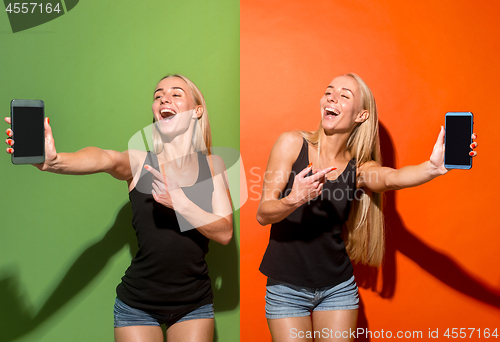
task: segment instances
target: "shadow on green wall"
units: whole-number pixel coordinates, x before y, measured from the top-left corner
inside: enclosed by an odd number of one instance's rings
[[[134,231],[131,225],[132,212],[130,203],[126,203],[119,211],[114,223],[103,237],[85,249],[68,270],[60,282],[54,289],[39,311],[35,313],[33,307],[21,291],[20,272],[18,266],[11,266],[0,269],[0,342],[9,342],[28,334],[35,330],[84,289],[105,267],[114,255],[127,245],[130,249],[131,256],[135,255],[138,249],[137,242]],[[238,253],[237,246],[234,240],[226,246],[211,242],[210,247],[210,252],[207,256],[214,293],[214,307],[216,312],[231,310],[237,307],[239,300]],[[214,341],[218,341],[216,331]]]

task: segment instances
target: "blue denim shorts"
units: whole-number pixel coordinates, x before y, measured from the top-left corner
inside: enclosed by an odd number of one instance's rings
[[[181,318],[173,322],[164,322],[157,319],[152,316],[147,312],[133,308],[124,303],[117,297],[115,301],[114,310],[114,327],[116,328],[130,326],[159,326],[166,323],[167,327],[179,322],[197,319],[214,319],[214,313],[213,304],[208,304],[200,307],[188,313]]]
[[[359,305],[358,289],[353,275],[349,280],[332,287],[314,288],[308,288],[281,282],[268,278],[266,296],[266,304],[265,308],[266,312],[266,318],[272,319],[309,316],[313,311],[351,310],[358,309]]]

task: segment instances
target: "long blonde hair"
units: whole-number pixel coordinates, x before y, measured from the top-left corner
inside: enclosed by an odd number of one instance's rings
[[[382,262],[385,248],[384,221],[382,207],[384,194],[363,192],[361,196],[356,196],[352,203],[349,217],[343,232],[343,236],[348,254],[353,262],[358,262],[372,266],[379,266]],[[354,78],[357,82],[361,93],[361,110],[367,110],[369,114],[368,119],[356,126],[349,136],[346,147],[352,158],[356,159],[358,167],[371,160],[381,164],[380,142],[377,109],[374,97],[370,89],[360,77],[352,73],[344,75]],[[312,145],[317,147],[319,161],[321,146],[321,138],[324,132],[320,122],[319,128],[312,132],[301,132],[302,136]]]
[[[185,81],[188,85],[191,91],[193,98],[194,106],[202,106],[203,110],[202,114],[198,119],[198,124],[195,124],[194,129],[192,142],[194,148],[197,152],[201,151],[207,155],[211,154],[212,141],[211,132],[208,115],[206,104],[203,95],[196,85],[191,80],[184,76],[179,74],[175,74],[171,75],[168,75],[162,78],[159,82],[167,78],[176,77]],[[154,153],[158,154],[162,152],[163,148],[163,144],[159,133],[157,129],[153,129],[153,137]],[[153,115],[153,123],[156,121]]]

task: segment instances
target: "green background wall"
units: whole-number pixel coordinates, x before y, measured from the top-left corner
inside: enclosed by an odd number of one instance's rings
[[[46,116],[50,117],[58,152],[72,152],[87,146],[96,146],[107,149],[126,150],[129,138],[141,128],[151,124],[152,93],[158,80],[167,73],[181,73],[191,78],[205,95],[211,120],[214,145],[239,149],[239,1],[184,1],[81,0],[71,11],[43,25],[13,34],[6,13],[0,13],[0,108],[4,108],[2,116],[9,116],[9,101],[15,98],[43,99],[46,106]],[[69,176],[42,173],[30,165],[14,166],[6,153],[0,160],[1,189],[0,268],[0,341],[113,341],[113,308],[115,290],[136,249],[126,184],[107,175]],[[229,246],[219,246],[212,242],[208,259],[215,290],[216,325],[216,341],[239,341],[238,227],[239,217],[235,215],[235,238]],[[9,126],[4,123],[1,127],[2,133]]]

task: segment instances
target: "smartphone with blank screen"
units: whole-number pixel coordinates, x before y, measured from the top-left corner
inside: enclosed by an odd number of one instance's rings
[[[470,169],[472,166],[472,158],[469,154],[471,151],[470,145],[472,144],[473,122],[473,114],[470,112],[447,112],[445,118],[445,167],[448,169]]]
[[[44,140],[44,102],[41,100],[18,100],[16,99],[11,101],[11,125],[13,132],[13,137],[14,143],[13,147],[14,151],[11,158],[13,164],[34,164],[43,163],[45,159]]]

